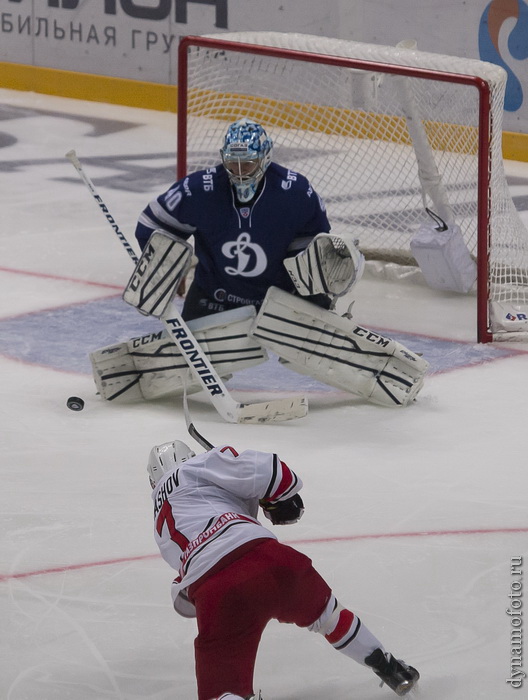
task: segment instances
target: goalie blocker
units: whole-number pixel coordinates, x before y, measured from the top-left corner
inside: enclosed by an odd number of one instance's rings
[[[429,363],[397,341],[387,338],[358,325],[350,319],[326,310],[272,286],[268,292],[258,315],[250,331],[250,335],[263,345],[276,353],[292,370],[308,375],[325,383],[358,395],[373,403],[386,406],[406,406],[412,402],[422,387]]]
[[[179,284],[191,266],[193,248],[188,242],[162,230],[156,230],[151,235],[146,245],[123,294],[124,301],[138,309],[143,314],[160,318],[166,308],[176,294]]]

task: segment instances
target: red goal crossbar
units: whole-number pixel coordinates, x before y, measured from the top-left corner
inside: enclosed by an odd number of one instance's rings
[[[187,135],[188,103],[188,52],[191,47],[199,47],[213,51],[228,51],[317,64],[323,64],[350,69],[460,84],[475,87],[479,94],[478,133],[477,233],[477,333],[479,342],[489,342],[493,340],[490,325],[488,300],[489,296],[490,202],[490,137],[491,98],[489,85],[486,80],[478,76],[427,69],[290,49],[224,40],[217,38],[194,36],[185,36],[180,41],[178,51],[178,120],[177,147],[177,175],[179,180],[187,174]]]

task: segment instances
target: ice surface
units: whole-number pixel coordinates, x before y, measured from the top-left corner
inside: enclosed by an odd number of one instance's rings
[[[170,601],[171,569],[158,557],[151,532],[151,503],[145,463],[151,445],[178,437],[189,441],[180,404],[176,399],[128,406],[104,404],[95,394],[86,355],[91,349],[151,330],[154,321],[140,316],[120,302],[119,294],[130,273],[130,262],[64,154],[74,147],[122,230],[132,235],[136,217],[149,199],[170,184],[174,171],[175,115],[0,90],[0,182],[3,208],[0,259],[1,490],[0,591],[0,698],[5,700],[194,700],[193,643],[196,623],[175,616]],[[431,360],[431,374],[416,404],[406,409],[382,409],[287,371],[275,362],[235,376],[229,385],[236,397],[257,401],[276,392],[307,393],[311,407],[307,418],[279,425],[232,425],[223,423],[201,394],[189,399],[194,421],[209,441],[278,452],[303,477],[306,514],[298,525],[280,530],[280,537],[310,555],[343,603],[355,611],[392,651],[417,667],[422,675],[418,697],[427,700],[506,700],[516,695],[510,685],[510,561],[528,555],[526,399],[528,386],[527,344],[479,346],[475,343],[475,298],[436,293],[412,284],[376,283],[366,277],[359,286],[353,312],[361,324],[389,331]],[[265,633],[257,664],[256,683],[267,700],[376,700],[393,696],[368,671],[335,652],[320,636],[273,622]],[[518,206],[528,201],[528,166],[510,164]],[[83,396],[86,408],[77,414],[65,408],[69,395]]]

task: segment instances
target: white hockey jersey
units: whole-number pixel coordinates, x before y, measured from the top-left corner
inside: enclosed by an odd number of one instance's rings
[[[186,616],[192,614],[178,598],[182,591],[205,574],[226,555],[251,540],[266,537],[276,539],[275,535],[260,524],[257,518],[260,500],[275,502],[290,498],[302,488],[302,481],[275,454],[249,450],[239,454],[231,446],[222,446],[193,457],[164,475],[153,491],[155,538],[163,557],[169,565],[180,572],[173,585],[172,594],[176,610]]]

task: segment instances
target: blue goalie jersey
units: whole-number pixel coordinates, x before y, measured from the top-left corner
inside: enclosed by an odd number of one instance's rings
[[[331,231],[323,202],[303,175],[289,170],[275,163],[271,163],[253,200],[244,205],[237,201],[223,165],[193,173],[176,183],[166,192],[150,203],[140,216],[136,231],[136,237],[142,250],[153,231],[160,228],[185,239],[194,236],[195,254],[198,260],[194,280],[207,296],[219,302],[239,306],[251,304],[259,306],[270,286],[276,286],[286,291],[293,291],[294,287],[283,265],[283,259],[302,251],[316,234]]]

